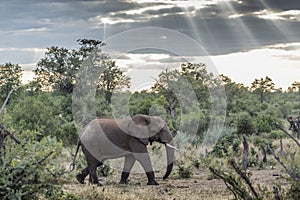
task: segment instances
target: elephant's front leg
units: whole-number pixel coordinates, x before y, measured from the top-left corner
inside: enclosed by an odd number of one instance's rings
[[[124,163],[124,167],[123,169],[121,178],[120,183],[123,184],[127,184],[128,182],[128,178],[131,170],[136,160],[133,155],[127,155],[125,158]]]
[[[136,160],[138,160],[141,164],[145,171],[148,179],[148,181],[147,185],[160,185],[156,182],[155,178],[155,175],[153,171],[152,165],[150,159],[150,157],[148,153],[136,153],[135,156]]]

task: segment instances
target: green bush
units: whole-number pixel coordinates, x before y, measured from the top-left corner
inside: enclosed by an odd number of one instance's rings
[[[105,163],[101,166],[99,171],[100,175],[100,176],[107,177],[113,173],[113,169],[111,168],[109,163],[107,162]]]
[[[242,113],[238,116],[237,127],[237,133],[240,134],[245,134],[247,135],[255,133],[256,131],[254,122],[251,116],[247,113]]]
[[[73,121],[72,113],[70,110],[71,104],[69,96],[56,96],[53,94],[45,92],[40,92],[34,96],[24,95],[17,101],[12,105],[9,106],[9,113],[11,117],[12,123],[15,128],[22,131],[27,130],[35,131],[39,133],[37,140],[47,136],[54,136],[58,139],[63,141],[65,146],[66,145],[72,144],[76,143],[78,137],[77,132],[75,125]]]
[[[229,157],[233,154],[231,153],[238,153],[239,149],[239,146],[241,142],[241,138],[235,133],[231,133],[231,134],[224,135],[224,136],[220,138],[214,146],[210,154],[219,158],[225,157]]]
[[[199,159],[194,159],[192,160],[193,166],[197,169],[201,168],[200,167],[200,163],[201,164]]]
[[[298,181],[292,181],[291,184],[289,191],[287,193],[287,197],[288,195],[289,199],[295,199],[293,200],[300,199],[300,182]]]
[[[269,139],[278,139],[287,137],[287,136],[283,131],[279,130],[273,130],[268,134],[265,136]]]
[[[276,128],[274,124],[274,123],[276,120],[277,119],[273,116],[268,114],[262,114],[258,116],[255,121],[256,128],[258,133],[260,133],[264,132],[268,133],[275,129]]]
[[[2,200],[17,199],[25,200],[30,199],[38,199],[42,196],[46,196],[48,200],[53,195],[58,193],[61,187],[55,187],[60,181],[60,174],[63,170],[60,166],[59,156],[61,153],[62,147],[62,143],[57,141],[55,138],[49,136],[43,138],[39,141],[35,141],[35,133],[30,131],[25,131],[21,134],[16,136],[21,142],[21,144],[17,144],[8,137],[5,140],[1,147],[0,162],[1,162],[0,169],[0,195]]]
[[[193,174],[192,170],[192,166],[191,165],[187,166],[183,165],[185,164],[182,164],[178,165],[178,173],[179,177],[184,178],[191,178],[191,177]]]

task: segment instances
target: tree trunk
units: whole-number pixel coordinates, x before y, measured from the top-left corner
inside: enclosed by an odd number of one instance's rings
[[[262,147],[263,158],[263,162],[266,163],[267,163],[267,152],[266,147]]]
[[[299,141],[300,137],[300,116],[298,117],[297,126],[297,138]]]
[[[264,100],[263,97],[263,93],[264,93],[262,89],[260,92],[260,102],[262,105]]]
[[[112,92],[106,91],[105,94],[106,103],[110,105],[111,103]]]
[[[245,135],[243,135],[243,146],[244,148],[242,158],[242,165],[244,170],[247,170],[247,160],[249,153],[248,154],[249,150],[249,146]]]
[[[176,117],[175,108],[176,100],[174,100],[174,96],[173,98],[172,93],[169,93],[169,105],[170,115],[172,119],[175,119]]]

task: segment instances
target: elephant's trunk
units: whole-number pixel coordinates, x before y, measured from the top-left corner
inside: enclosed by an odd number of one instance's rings
[[[163,180],[167,179],[171,172],[172,172],[174,160],[174,153],[175,149],[173,148],[174,146],[173,147],[173,142],[169,143],[171,144],[167,143],[170,145],[166,145],[167,162],[167,170],[164,176],[163,175]]]

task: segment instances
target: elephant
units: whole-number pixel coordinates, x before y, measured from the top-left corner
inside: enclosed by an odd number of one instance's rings
[[[120,182],[122,184],[127,184],[130,172],[136,160],[140,163],[144,170],[148,179],[147,185],[158,185],[155,176],[147,149],[148,144],[154,142],[158,142],[165,145],[167,157],[167,169],[163,179],[164,180],[169,176],[172,170],[174,161],[174,151],[176,148],[173,143],[173,137],[165,121],[161,117],[137,114],[130,118],[123,119],[103,118],[98,118],[91,121],[85,128],[81,134],[78,141],[75,154],[71,165],[74,170],[75,162],[80,145],[88,165],[75,177],[82,185],[87,175],[89,175],[89,183],[101,186],[96,173],[96,169],[103,164],[105,160],[124,157],[124,165]]]

